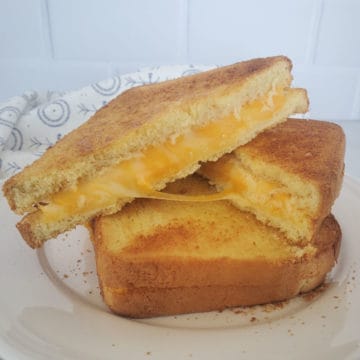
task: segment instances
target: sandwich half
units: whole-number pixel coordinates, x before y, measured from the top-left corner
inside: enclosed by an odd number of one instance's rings
[[[289,240],[304,244],[310,241],[321,225],[324,219],[330,212],[333,204],[340,191],[344,172],[345,137],[341,127],[333,123],[322,121],[290,119],[288,121],[265,131],[250,142],[214,162],[206,162],[199,171],[204,176],[208,178],[221,192],[231,194],[231,202],[242,210],[252,212],[260,221],[277,228],[284,232]]]
[[[31,247],[39,247],[46,240],[98,215],[115,213],[126,203],[137,197],[155,196],[157,190],[164,188],[167,183],[186,176],[196,171],[202,162],[216,159],[253,139],[260,132],[285,120],[290,114],[307,112],[308,106],[306,91],[302,89],[291,89],[291,61],[284,56],[251,60],[179,79],[133,88],[123,93],[99,111],[87,122],[63,138],[38,160],[10,179],[4,185],[3,190],[12,210],[19,214],[28,214],[17,224],[21,234]]]
[[[305,246],[293,245],[281,232],[258,221],[252,214],[239,210],[226,200],[211,202],[173,202],[149,199],[137,199],[117,214],[97,218],[92,223],[93,237],[99,282],[105,303],[116,313],[131,317],[143,317],[220,310],[230,307],[260,304],[288,299],[314,288],[324,281],[325,276],[334,266],[340,247],[341,231],[334,217],[330,215],[324,220],[313,242]],[[194,175],[169,185],[167,191],[191,195],[213,191],[204,179]]]

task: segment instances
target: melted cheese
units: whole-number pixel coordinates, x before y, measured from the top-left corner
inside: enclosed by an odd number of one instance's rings
[[[154,187],[164,178],[168,178],[178,173],[189,164],[197,163],[208,156],[209,149],[216,154],[216,149],[220,149],[230,142],[235,142],[239,135],[239,129],[246,129],[251,125],[269,120],[274,114],[282,108],[286,100],[286,95],[282,90],[274,94],[273,92],[260,99],[244,105],[236,115],[232,114],[203,126],[194,127],[187,133],[155,146],[151,146],[146,149],[138,156],[122,162],[105,170],[100,174],[88,181],[80,182],[77,186],[60,192],[54,195],[46,206],[40,206],[46,221],[55,221],[67,215],[78,214],[83,214],[108,207],[115,203],[117,199],[142,197],[183,201],[208,201],[229,198],[230,194],[226,192],[222,193],[198,196],[187,196],[162,193],[154,191]],[[269,95],[272,99],[272,107],[263,106],[269,102]]]
[[[221,193],[232,194],[228,197],[245,209],[252,209],[252,212],[256,213],[261,209],[261,213],[281,218],[297,224],[299,218],[305,217],[305,209],[298,207],[297,195],[292,193],[286,186],[280,183],[255,176],[241,165],[234,157],[223,157],[213,166],[206,164],[204,168],[204,174],[211,180],[217,183],[224,189]]]

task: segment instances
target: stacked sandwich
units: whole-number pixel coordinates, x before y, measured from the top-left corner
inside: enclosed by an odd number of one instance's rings
[[[17,226],[24,239],[33,248],[39,247],[47,240],[80,224],[90,224],[96,257],[98,277],[104,300],[114,312],[131,317],[142,317],[224,309],[233,306],[257,304],[287,299],[318,286],[334,265],[339,251],[341,233],[339,225],[330,213],[332,205],[340,190],[343,175],[344,137],[341,127],[327,122],[287,119],[291,115],[308,111],[308,101],[305,89],[291,88],[291,62],[287,58],[280,56],[248,61],[183,78],[135,88],[123,93],[99,111],[87,122],[60,140],[38,160],[7,181],[3,189],[13,211],[25,215]]]

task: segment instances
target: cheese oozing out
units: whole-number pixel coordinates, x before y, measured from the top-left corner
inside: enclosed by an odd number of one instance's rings
[[[174,176],[189,164],[197,163],[207,158],[210,148],[215,154],[217,149],[221,149],[228,143],[236,140],[239,136],[239,130],[245,130],[253,124],[267,122],[283,107],[292,89],[285,90],[272,91],[263,97],[243,105],[240,110],[225,117],[213,121],[203,126],[195,126],[186,133],[170,139],[159,145],[151,145],[135,157],[123,161],[118,164],[107,168],[93,178],[85,181],[80,181],[77,185],[54,194],[45,205],[39,205],[45,221],[55,221],[69,215],[78,214],[84,214],[112,206],[118,200],[124,198],[153,198],[183,201],[207,201],[224,199],[229,197],[228,193],[222,193],[199,196],[189,196],[169,194],[153,190],[163,179]]]

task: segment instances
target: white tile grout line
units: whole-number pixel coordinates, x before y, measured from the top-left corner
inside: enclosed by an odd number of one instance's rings
[[[43,34],[44,42],[46,47],[48,58],[54,59],[54,49],[52,35],[50,17],[48,0],[42,0],[42,12],[43,30]]]
[[[309,37],[308,45],[306,51],[305,59],[305,63],[308,65],[314,64],[319,40],[320,29],[324,6],[324,0],[317,0],[314,6],[311,22]]]
[[[352,106],[351,118],[355,120],[360,120],[360,70],[358,70],[357,77],[357,86],[355,91],[353,107]]]
[[[47,52],[47,60],[52,60],[53,63],[56,63],[54,47],[52,32],[50,13],[49,6],[49,0],[42,0],[41,6],[43,26],[42,25],[43,35],[44,41]],[[105,62],[107,69],[107,77],[115,76],[112,66],[111,62]],[[77,62],[81,64],[81,60]],[[73,61],[74,64],[78,61]]]
[[[190,22],[190,9],[189,2],[192,0],[185,0],[186,2],[186,63],[189,63],[190,55],[190,32],[189,28]]]

